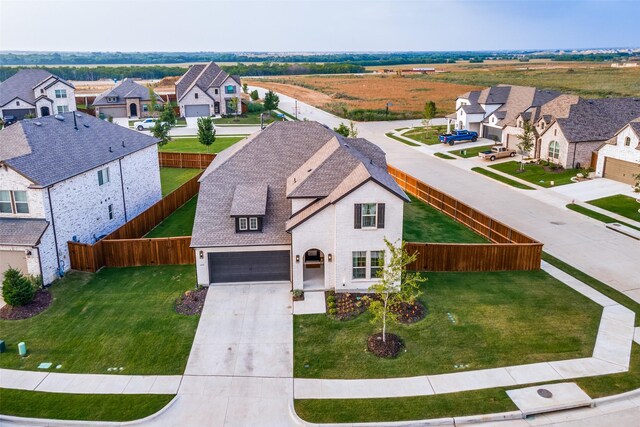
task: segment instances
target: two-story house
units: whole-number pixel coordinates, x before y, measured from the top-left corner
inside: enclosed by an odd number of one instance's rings
[[[126,78],[120,82],[114,87],[102,93],[96,97],[92,105],[95,109],[95,115],[103,119],[110,117],[118,118],[127,117],[149,117],[153,112],[151,94],[149,88],[139,84],[132,79]],[[162,106],[164,102],[161,97],[154,93],[155,102],[158,106]]]
[[[403,207],[409,199],[388,172],[385,153],[367,140],[345,138],[316,122],[278,122],[220,153],[202,175],[191,245],[196,252],[197,281],[202,285],[225,283],[277,281],[291,281],[296,289],[366,290],[375,282],[380,260],[384,258],[385,238],[394,243],[402,238]]]
[[[213,62],[192,65],[187,71],[176,83],[176,96],[182,117],[194,117],[237,114],[241,112],[241,84],[239,76],[231,76]]]
[[[8,115],[13,116],[20,120],[27,116],[42,117],[76,110],[75,89],[72,84],[42,69],[22,69],[0,84],[0,119]]]
[[[636,181],[636,176],[640,176],[640,116],[638,118],[630,122],[620,129],[611,140],[601,146],[598,151],[598,156],[595,171],[596,176],[607,178],[634,185]]]
[[[122,225],[161,199],[161,190],[156,139],[143,134],[82,113],[64,113],[59,115],[21,121],[0,131],[0,248],[0,275],[11,265],[28,274],[42,276],[44,284],[49,284],[70,267],[67,241],[91,243]]]

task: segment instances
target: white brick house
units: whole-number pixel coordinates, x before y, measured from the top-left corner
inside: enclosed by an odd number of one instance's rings
[[[239,76],[231,76],[213,62],[205,64],[194,64],[188,70],[176,83],[176,95],[180,110],[180,117],[193,117],[237,114],[241,113],[241,85]],[[233,107],[233,99],[237,103],[234,111]]]
[[[63,121],[52,116],[39,119],[25,120],[0,131],[0,209],[0,274],[10,265],[32,275],[41,275],[45,284],[49,284],[70,267],[67,241],[74,240],[87,244],[112,231],[160,200],[161,192],[156,139],[82,113],[65,113]]]
[[[3,118],[7,115],[15,116],[19,120],[30,114],[38,117],[42,117],[76,110],[75,89],[72,84],[42,69],[22,69],[0,84],[0,117]]]
[[[384,239],[397,243],[402,237],[403,207],[408,198],[388,173],[384,152],[367,140],[345,138],[315,122],[277,122],[262,131],[220,153],[202,176],[191,246],[196,250],[197,282],[202,285],[225,283],[274,281],[291,281],[295,289],[367,290],[375,281],[379,258],[383,257],[385,248]]]
[[[635,182],[635,175],[640,174],[640,118],[627,124],[609,141],[601,146],[598,151],[598,158],[595,172],[596,176],[608,178],[633,185]]]

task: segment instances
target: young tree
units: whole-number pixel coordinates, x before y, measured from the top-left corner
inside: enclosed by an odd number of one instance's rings
[[[211,145],[215,142],[216,136],[216,132],[213,125],[213,121],[211,117],[201,117],[197,119],[198,131],[198,136],[200,143],[206,146],[208,152]]]
[[[174,111],[172,105],[171,107],[170,102],[166,102],[168,103],[165,103],[164,107],[160,115],[158,120],[159,122],[163,122],[169,125],[169,127],[174,126],[176,125],[177,119]]]
[[[155,114],[158,109],[157,97],[154,91],[153,85],[149,84],[148,87],[148,93],[150,101],[150,114],[155,116]]]
[[[436,113],[436,106],[435,102],[431,101],[427,101],[429,102],[426,102],[423,111],[423,119],[422,123],[425,127],[429,126],[431,120],[435,117]]]
[[[35,295],[36,290],[31,280],[23,275],[18,269],[10,268],[4,272],[4,276],[2,290],[2,296],[6,303],[12,306],[22,306],[31,302]]]
[[[521,141],[516,145],[520,151],[521,156],[520,171],[524,171],[524,160],[525,154],[530,152],[533,148],[535,135],[533,126],[529,120],[525,120],[523,123],[523,129],[522,134],[517,135],[518,140]]]
[[[229,106],[232,111],[233,114],[239,114],[238,109],[239,104],[238,99],[239,98],[234,97],[229,100]],[[227,114],[229,114],[229,111],[227,111]]]
[[[276,94],[271,90],[270,90],[265,94],[264,99],[264,106],[267,111],[271,111],[272,110],[277,109],[279,102],[279,98],[277,94]]]
[[[259,100],[259,95],[257,90],[253,90],[250,94],[250,97],[253,102],[254,100],[254,102]]]
[[[421,294],[420,285],[425,280],[418,274],[405,271],[408,265],[416,260],[417,254],[407,254],[405,241],[395,245],[385,238],[386,251],[385,255],[386,261],[382,258],[378,272],[378,281],[369,288],[378,297],[370,302],[369,309],[373,316],[372,323],[381,325],[383,342],[386,343],[386,337],[387,323],[397,321],[397,316],[390,308],[395,304],[403,302],[414,304],[416,298]]]
[[[343,123],[341,122],[339,126],[333,129],[335,132],[345,137],[349,137],[350,131],[349,127],[348,127]]]
[[[248,92],[248,87],[247,83],[243,83],[242,85],[242,89],[245,94],[248,94],[249,90]]]
[[[357,138],[358,136],[358,132],[357,128],[353,122],[354,121],[350,121],[349,124],[349,137],[352,138]]]
[[[167,122],[163,122],[161,119],[162,117],[156,121],[155,125],[151,128],[151,132],[154,137],[160,140],[158,144],[162,146],[166,145],[171,139],[170,134],[169,136],[170,124]]]

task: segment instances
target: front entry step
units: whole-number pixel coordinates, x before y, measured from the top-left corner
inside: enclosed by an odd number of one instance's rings
[[[593,400],[575,383],[560,383],[556,384],[543,385],[507,391],[508,395],[522,413],[525,416],[575,408],[593,406]]]

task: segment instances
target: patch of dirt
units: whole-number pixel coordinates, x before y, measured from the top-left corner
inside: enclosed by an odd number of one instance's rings
[[[175,309],[177,313],[185,315],[192,315],[201,314],[203,309],[204,304],[208,289],[208,287],[203,287],[196,290],[191,290],[187,291],[176,300],[175,305]]]
[[[391,311],[398,315],[398,322],[405,324],[410,324],[415,323],[421,320],[426,316],[427,310],[421,303],[417,301],[413,304],[402,302],[391,306]]]
[[[368,337],[367,344],[367,350],[378,357],[389,358],[393,358],[397,357],[404,347],[402,339],[398,335],[387,333],[386,336],[386,342],[383,341],[382,333],[377,333]]]
[[[39,314],[45,310],[51,305],[53,298],[51,294],[46,290],[38,289],[32,302],[23,306],[13,307],[15,306],[6,305],[0,309],[0,319],[7,320],[19,320],[33,317]]]

